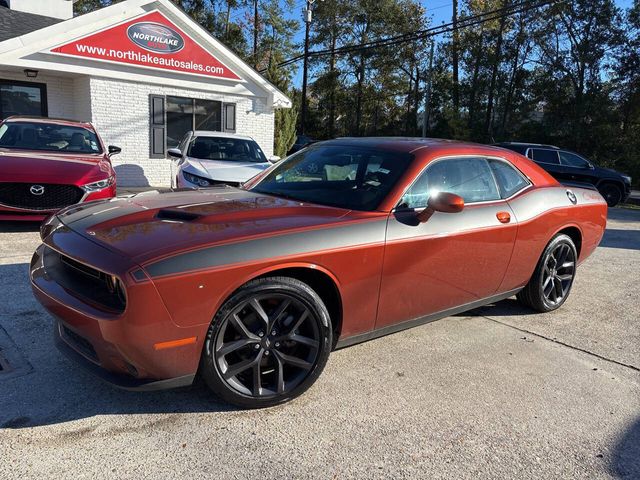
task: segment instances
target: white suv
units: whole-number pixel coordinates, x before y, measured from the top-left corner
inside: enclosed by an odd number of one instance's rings
[[[168,149],[169,156],[176,160],[175,187],[206,187],[218,184],[238,185],[248,180],[280,159],[276,156],[266,157],[258,144],[251,137],[227,133],[198,130],[187,132],[177,148]]]

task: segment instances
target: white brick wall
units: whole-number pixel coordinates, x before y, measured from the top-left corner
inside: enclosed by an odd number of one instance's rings
[[[74,98],[74,118],[80,121],[85,121],[89,122],[92,121],[91,99],[90,84],[90,77],[86,76],[74,78],[73,84],[74,90],[73,100]]]
[[[74,98],[74,78],[70,77],[63,77],[47,75],[40,72],[37,78],[33,79],[28,78],[21,72],[17,72],[0,70],[0,79],[21,81],[25,82],[42,83],[46,84],[48,101],[48,113],[50,117],[56,117],[74,119],[76,112]]]
[[[264,99],[232,96],[197,90],[193,90],[110,79],[91,77],[90,82],[91,113],[93,122],[106,143],[122,147],[122,153],[112,158],[117,172],[117,183],[122,186],[169,186],[171,181],[171,162],[167,159],[149,159],[149,95],[171,95],[236,103],[236,133],[252,136],[260,145],[266,155],[271,155],[273,151],[274,119],[273,109],[267,106]]]

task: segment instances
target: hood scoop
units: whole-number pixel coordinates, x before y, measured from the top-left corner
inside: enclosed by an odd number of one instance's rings
[[[156,216],[157,219],[162,220],[184,222],[191,222],[200,219],[201,215],[181,210],[171,209],[160,209]]]

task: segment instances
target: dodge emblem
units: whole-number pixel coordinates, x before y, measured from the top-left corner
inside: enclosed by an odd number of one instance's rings
[[[44,186],[40,185],[32,185],[30,188],[31,195],[32,194],[38,196],[39,196],[43,195],[45,190]]]

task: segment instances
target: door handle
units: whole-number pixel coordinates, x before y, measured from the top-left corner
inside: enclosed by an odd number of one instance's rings
[[[502,223],[505,224],[510,222],[511,218],[510,214],[508,212],[502,211],[496,214],[497,219]]]

